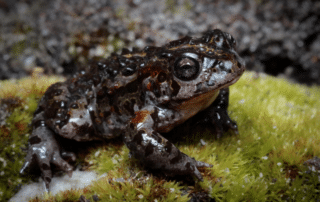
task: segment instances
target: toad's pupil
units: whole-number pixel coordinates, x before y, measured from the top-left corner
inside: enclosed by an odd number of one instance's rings
[[[196,68],[195,70],[194,66],[189,65],[185,65],[181,67],[181,70],[184,72],[182,72],[183,74],[186,78],[190,77],[196,73]]]

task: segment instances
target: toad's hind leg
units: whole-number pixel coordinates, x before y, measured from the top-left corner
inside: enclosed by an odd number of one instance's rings
[[[52,97],[60,95],[62,93],[55,93],[59,91],[60,82],[53,85],[49,88],[40,102],[38,108],[35,113],[32,123],[33,131],[29,138],[28,145],[28,149],[25,161],[20,171],[21,174],[25,172],[27,168],[31,167],[32,163],[36,165],[40,168],[47,192],[49,189],[49,185],[51,181],[52,175],[51,164],[55,165],[59,169],[66,172],[71,175],[73,168],[63,159],[69,159],[75,162],[75,154],[71,152],[62,152],[58,142],[56,138],[57,133],[52,126],[47,124],[52,120],[47,118],[48,111],[54,115],[58,113],[52,109],[52,104],[50,105],[48,101],[52,100]],[[56,101],[51,103],[57,103]]]
[[[45,125],[44,122],[40,121],[39,125],[35,126],[33,131],[29,139],[29,147],[27,155],[25,159],[25,162],[20,171],[21,175],[31,164],[36,163],[39,167],[41,171],[42,175],[47,191],[49,190],[49,186],[52,177],[51,164],[53,164],[59,168],[59,169],[64,171],[71,175],[73,170],[72,166],[67,163],[62,157],[70,157],[74,161],[76,156],[72,153],[68,153],[64,152],[65,153],[60,154],[60,148],[54,136],[54,132]]]

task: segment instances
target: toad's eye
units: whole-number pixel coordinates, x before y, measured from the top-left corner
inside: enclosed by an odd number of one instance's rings
[[[174,75],[179,79],[185,81],[189,81],[194,79],[197,77],[200,70],[199,62],[192,58],[188,57],[184,57],[179,59],[174,63]]]

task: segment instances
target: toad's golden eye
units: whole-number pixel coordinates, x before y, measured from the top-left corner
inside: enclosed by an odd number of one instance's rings
[[[200,70],[200,66],[198,61],[192,58],[188,57],[183,57],[179,59],[174,63],[174,75],[179,79],[185,81],[189,81],[195,79],[198,75]]]

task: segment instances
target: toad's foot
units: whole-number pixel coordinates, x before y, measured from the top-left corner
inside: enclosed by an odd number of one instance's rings
[[[33,132],[29,140],[29,147],[26,158],[25,162],[20,170],[20,174],[23,174],[25,171],[31,164],[36,163],[39,167],[41,171],[43,180],[44,180],[46,191],[49,191],[49,185],[51,181],[52,177],[52,172],[50,164],[54,164],[59,169],[68,173],[71,178],[73,167],[66,162],[63,158],[68,158],[75,162],[76,157],[74,153],[68,152],[64,152],[60,153],[60,149],[52,131],[44,125],[40,126],[33,130]]]

